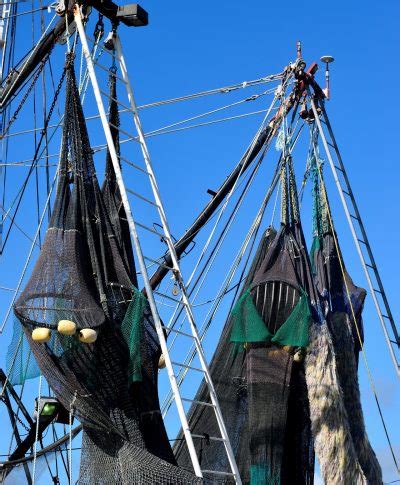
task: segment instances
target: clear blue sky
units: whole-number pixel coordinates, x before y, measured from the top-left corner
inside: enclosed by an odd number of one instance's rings
[[[296,57],[296,40],[302,40],[303,56],[308,64],[328,53],[336,58],[331,71],[332,99],[327,106],[334,129],[395,316],[400,318],[398,290],[400,231],[397,221],[399,169],[397,112],[399,107],[397,92],[400,4],[394,0],[379,4],[370,0],[350,2],[267,2],[258,0],[251,2],[142,2],[150,15],[150,26],[132,31],[122,27],[121,33],[130,74],[136,93],[138,105],[253,79],[278,72]],[[217,188],[241,156],[261,120],[260,115],[173,135],[164,135],[150,140],[149,144],[173,233],[180,236],[209,198],[205,190]],[[391,366],[378,321],[369,300],[364,315],[366,350],[388,425],[398,456],[400,452],[398,409],[400,401],[399,383]],[[260,87],[250,91],[145,111],[142,118],[145,132],[264,90]],[[364,367],[360,364],[361,389],[368,432],[383,468],[386,481],[399,479],[390,457]],[[267,187],[277,155],[271,150],[262,173],[262,180],[238,221],[218,268],[226,267],[230,256],[245,233],[260,201],[262,186]],[[338,231],[349,271],[357,284],[366,286],[332,183],[327,176]],[[23,243],[18,243],[3,256],[1,281],[5,286],[15,284],[27,250]],[[266,108],[268,99],[264,98],[240,110],[227,111],[226,115]],[[19,221],[33,235],[35,218],[30,217],[29,203]],[[26,148],[13,145],[14,160],[33,155]],[[296,160],[297,177],[301,180],[305,164],[304,149]],[[305,201],[303,217],[305,227],[309,229],[311,216]],[[8,330],[1,342],[0,364],[10,335]],[[92,142],[102,141],[99,133],[92,133]],[[62,47],[56,47],[55,55],[62,60]],[[94,113],[94,107],[88,103],[87,115]],[[215,342],[219,332],[216,328],[211,334]],[[10,296],[1,295],[4,307]],[[323,83],[323,69],[318,78]],[[21,175],[9,175],[17,180]],[[212,342],[206,347],[210,353]],[[219,325],[224,321],[221,313]]]

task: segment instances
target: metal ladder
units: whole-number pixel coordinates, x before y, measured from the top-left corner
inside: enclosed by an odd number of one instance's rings
[[[202,478],[204,473],[229,477],[237,483],[241,484],[239,473],[208,366],[206,360],[181,272],[158,187],[145,138],[136,106],[132,89],[129,79],[119,37],[115,33],[114,40],[114,46],[117,60],[119,64],[122,81],[126,88],[129,104],[124,110],[132,113],[144,163],[143,167],[130,163],[136,168],[147,175],[152,190],[153,200],[129,190],[125,186],[107,118],[96,74],[93,60],[91,56],[79,8],[75,7],[74,16],[86,61],[88,72],[95,96],[100,117],[116,177],[141,273],[155,326],[160,343],[182,428],[195,474]],[[190,370],[202,373],[209,392],[211,402],[201,402],[182,397],[173,366],[188,367],[181,363],[172,361],[166,341],[165,332],[150,283],[145,261],[160,264],[152,258],[146,257],[143,253],[137,231],[139,227],[159,237],[166,243],[172,259],[172,267],[169,268],[180,290],[180,301],[184,308],[190,327],[190,333],[172,330],[180,334],[193,339],[196,349],[201,368],[190,366]],[[192,434],[184,408],[183,401],[202,406],[208,406],[213,409],[221,437],[209,437],[223,443],[230,467],[230,471],[225,472],[214,470],[202,470],[193,440],[198,437]],[[157,210],[162,231],[158,231],[134,220],[128,198],[128,191]]]
[[[373,254],[366,232],[343,162],[324,104],[323,100],[319,100],[319,106],[321,110],[321,119],[318,112],[314,97],[310,95],[310,101],[315,120],[333,175],[341,200],[357,251],[359,255],[382,328],[397,375],[400,377],[400,338]]]

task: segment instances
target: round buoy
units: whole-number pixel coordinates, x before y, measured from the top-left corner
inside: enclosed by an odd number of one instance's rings
[[[158,363],[158,368],[161,369],[165,368],[166,364],[164,355],[162,354],[161,353]]]
[[[58,332],[64,335],[69,336],[74,335],[76,332],[76,325],[73,321],[67,320],[60,320],[57,328]]]
[[[93,343],[96,341],[97,337],[97,332],[94,330],[90,328],[86,328],[79,331],[79,339],[82,343],[86,343],[88,344]]]
[[[38,343],[45,343],[49,341],[51,337],[51,334],[50,329],[41,327],[37,327],[39,328],[35,328],[32,332],[32,340]]]
[[[298,350],[294,355],[293,360],[296,362],[301,362],[303,359],[303,354],[302,350]]]

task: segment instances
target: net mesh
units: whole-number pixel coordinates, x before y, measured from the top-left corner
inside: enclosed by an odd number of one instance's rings
[[[24,334],[23,329],[17,318],[14,318],[12,338],[7,350],[6,359],[6,370],[9,381],[13,385],[21,385],[28,379],[34,378],[40,376],[40,370],[34,357],[28,342]]]
[[[343,259],[336,235],[333,231],[328,215],[330,209],[325,189],[321,187],[323,180],[322,169],[318,170],[316,166],[317,161],[313,158],[314,180],[313,186],[314,204],[314,238],[311,250],[311,258],[316,286],[321,297],[321,305],[329,327],[335,359],[338,380],[341,389],[344,409],[347,415],[349,437],[351,441],[353,462],[357,462],[361,470],[358,474],[367,483],[382,483],[382,474],[381,469],[367,436],[363,415],[357,371],[359,350],[363,341],[362,313],[366,292],[363,288],[356,287],[343,264]],[[329,471],[324,472],[328,475]]]
[[[249,441],[248,392],[246,374],[247,352],[237,352],[230,342],[230,337],[233,325],[233,317],[231,313],[225,324],[213,358],[210,365],[210,370],[227,430],[243,483],[248,483],[250,478]],[[218,428],[215,422],[213,411],[204,406],[192,406],[189,412],[189,422],[191,430],[197,435],[204,435],[204,438],[194,438],[195,445],[198,452],[202,451],[202,468],[224,471],[230,468],[222,443],[212,440],[207,440],[207,436],[218,436]],[[271,227],[264,233],[242,288],[240,296],[245,293],[252,281],[255,272],[259,267],[276,233]],[[179,465],[189,468],[190,460],[187,449],[181,440],[176,440],[174,449]],[[195,400],[205,401],[208,399],[208,391],[206,386],[203,382],[196,395]],[[224,481],[229,484],[229,478]]]
[[[26,286],[16,303],[14,311],[22,325],[25,336],[43,374],[56,396],[65,407],[76,415],[83,425],[83,439],[79,483],[187,484],[198,482],[193,474],[177,467],[161,416],[157,390],[157,367],[160,351],[155,329],[144,298],[132,287],[135,280],[134,266],[130,262],[130,253],[121,210],[112,212],[110,207],[119,197],[114,185],[115,179],[108,164],[108,179],[101,192],[96,176],[92,154],[71,58],[67,61],[65,116],[56,200],[41,253]],[[75,323],[77,331],[76,335],[66,336],[57,331],[58,321],[64,318]],[[51,328],[51,340],[45,344],[33,340],[32,330],[39,327]],[[97,339],[92,343],[83,342],[79,332],[89,329],[96,330]]]

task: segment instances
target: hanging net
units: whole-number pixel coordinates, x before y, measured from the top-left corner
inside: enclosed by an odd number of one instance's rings
[[[129,228],[121,196],[116,179],[109,150],[107,148],[105,176],[101,191],[102,189],[103,200],[112,225],[114,234],[117,239],[121,252],[121,256],[131,280],[135,287],[137,287],[137,280],[136,271],[130,236]],[[119,133],[118,128],[120,124],[117,99],[116,82],[116,70],[114,66],[110,70],[109,81],[110,93],[109,118],[110,130],[118,158],[120,157],[120,152]]]
[[[101,192],[97,179],[71,57],[67,63],[65,116],[56,200],[42,250],[31,276],[15,305],[15,313],[21,323],[30,347],[43,374],[56,396],[67,410],[71,410],[83,424],[82,451],[79,484],[127,484],[180,484],[197,483],[193,474],[180,469],[176,465],[161,416],[157,392],[157,366],[160,353],[159,345],[147,303],[133,286],[135,275],[120,205],[116,204],[114,213],[110,207],[119,197],[113,181],[110,163],[107,167],[108,176]],[[42,330],[50,329],[52,338],[46,343],[38,343],[33,331],[38,328]],[[60,319],[75,324],[76,333],[68,335],[59,330]],[[96,340],[85,340],[85,335],[96,336]]]
[[[308,329],[311,318],[311,311],[306,288],[310,287],[311,275],[306,268],[307,255],[304,249],[300,225],[286,214],[280,231],[268,230],[261,243],[240,296],[226,324],[211,365],[211,372],[236,458],[243,483],[260,484],[312,484],[314,459],[303,362],[294,361],[294,355],[308,345]],[[204,467],[219,470],[226,469],[227,465],[222,455],[222,447],[207,436],[218,436],[216,428],[211,426],[210,411],[193,407],[190,418],[190,427],[197,435],[204,436],[196,445],[202,452]],[[287,208],[294,202],[287,190],[288,179],[286,168],[282,174],[283,206],[290,197]],[[178,442],[176,449],[179,464],[183,466],[189,462],[186,450]],[[204,385],[194,399],[204,401],[208,398]]]
[[[343,397],[343,402],[348,418],[349,432],[354,450],[354,455],[358,461],[360,469],[361,483],[378,484],[382,483],[382,474],[381,469],[367,436],[361,405],[361,401],[357,371],[358,356],[363,340],[362,319],[361,315],[366,294],[365,290],[354,285],[343,263],[343,259],[336,235],[329,216],[330,212],[325,186],[323,180],[322,165],[313,152],[310,158],[313,180],[314,220],[314,239],[311,251],[311,258],[316,286],[321,297],[321,304],[329,326],[333,347],[335,352],[337,373]],[[329,463],[325,468],[325,476],[329,476]]]
[[[239,349],[230,342],[233,323],[232,313],[227,319],[210,366],[210,370],[227,430],[243,483],[248,483],[249,477],[249,435],[248,398],[246,372],[246,365],[247,353],[243,347]],[[189,413],[189,424],[193,433],[204,438],[193,438],[199,456],[201,456],[201,468],[223,471],[229,470],[229,464],[221,442],[209,439],[206,437],[218,437],[219,429],[215,421],[214,412],[206,406],[193,406]],[[255,273],[258,269],[276,234],[275,230],[269,227],[262,238],[241,291],[242,297],[248,289]],[[177,440],[174,449],[179,465],[186,468],[190,468],[190,459],[187,449],[182,440]],[[205,402],[209,398],[207,387],[203,381],[194,399]]]

